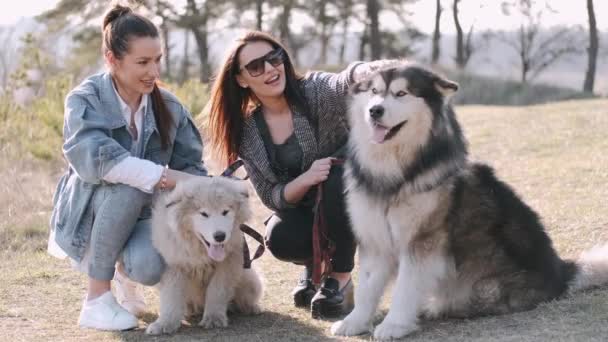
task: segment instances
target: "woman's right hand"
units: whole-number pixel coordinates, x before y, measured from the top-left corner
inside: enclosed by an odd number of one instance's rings
[[[309,186],[313,186],[327,180],[331,167],[331,163],[334,158],[330,157],[321,159],[315,160],[307,171],[300,176],[305,184]]]
[[[170,190],[174,188],[178,182],[184,181],[195,177],[200,177],[195,175],[189,174],[185,172],[180,171],[171,169],[167,169],[166,172],[167,172],[166,177],[166,185],[165,189]],[[158,188],[160,187],[161,181],[160,179],[156,186]]]

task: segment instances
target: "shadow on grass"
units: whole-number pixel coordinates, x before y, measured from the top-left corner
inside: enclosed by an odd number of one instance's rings
[[[257,316],[229,315],[229,327],[221,329],[205,329],[197,326],[200,316],[190,319],[186,322],[182,322],[182,327],[174,334],[151,337],[145,334],[145,328],[156,319],[157,315],[150,314],[143,317],[147,325],[132,331],[116,333],[119,338],[124,341],[189,341],[193,340],[202,341],[265,341],[330,341],[335,340],[326,336],[326,332],[321,328],[310,325],[296,317],[276,312],[265,312]]]

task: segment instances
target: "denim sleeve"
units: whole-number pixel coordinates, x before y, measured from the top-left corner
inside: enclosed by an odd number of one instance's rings
[[[74,171],[83,181],[95,184],[99,183],[105,174],[118,163],[129,156],[129,152],[110,136],[110,128],[102,114],[98,114],[81,96],[72,94],[67,97],[65,102],[64,123],[64,135],[63,154]]]
[[[203,163],[203,144],[201,136],[192,119],[191,115],[186,109],[182,107],[182,114],[178,123],[172,154],[169,164],[169,168],[196,175],[207,175],[207,171]]]

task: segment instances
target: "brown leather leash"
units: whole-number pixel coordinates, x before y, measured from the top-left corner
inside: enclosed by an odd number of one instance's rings
[[[331,259],[335,251],[335,243],[330,239],[329,239],[327,226],[325,222],[325,216],[323,208],[323,195],[323,181],[317,185],[317,190],[313,212],[314,210],[312,244],[313,244],[312,281],[315,286],[320,285],[322,278],[330,274],[332,271]],[[332,159],[331,165],[342,165],[345,161],[341,159]]]
[[[252,259],[251,257],[248,245],[244,236],[243,237],[243,268],[250,269],[252,262],[262,256],[265,250],[265,244],[262,235],[255,230],[251,227],[245,224],[241,224],[239,228],[245,234],[249,235],[254,239],[260,244],[256,250],[256,251]],[[235,171],[239,168],[244,165],[243,161],[239,159],[232,163],[222,172],[220,176],[226,177],[237,178],[233,176]],[[248,174],[246,177],[242,179],[245,180],[248,178]]]
[[[261,234],[256,231],[251,227],[245,224],[241,224],[240,229],[243,233],[249,235],[259,243],[259,245],[252,259],[250,256],[250,252],[244,236],[243,239],[243,255],[244,257],[243,268],[247,269],[251,268],[252,262],[262,256],[265,250],[265,245],[264,240]]]

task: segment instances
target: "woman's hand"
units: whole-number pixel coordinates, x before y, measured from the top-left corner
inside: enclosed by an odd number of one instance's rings
[[[327,180],[330,171],[333,158],[331,157],[315,160],[307,171],[300,176],[302,179],[303,183],[309,186],[313,186]]]
[[[286,185],[284,192],[284,197],[287,202],[293,204],[298,203],[305,195],[310,188],[326,180],[327,180],[331,167],[333,157],[329,157],[314,161],[308,170]]]
[[[194,175],[184,172],[176,170],[170,169],[166,169],[166,184],[165,189],[170,190],[174,188],[178,182],[184,181],[198,176]],[[156,188],[160,188],[162,178],[161,176],[161,180],[157,183]]]

